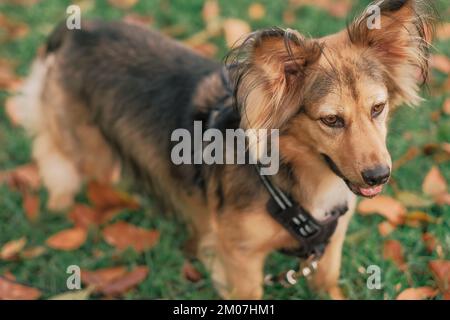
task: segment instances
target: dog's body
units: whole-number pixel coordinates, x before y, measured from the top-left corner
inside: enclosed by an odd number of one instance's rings
[[[361,28],[363,17],[346,31],[318,40],[306,40],[298,34],[276,29],[254,33],[240,48],[239,54],[246,53],[244,60],[235,60],[237,68],[229,73],[229,83],[237,96],[234,100],[228,93],[221,65],[199,56],[189,49],[155,32],[120,23],[85,22],[80,30],[69,31],[59,26],[50,37],[45,50],[36,61],[19,102],[23,107],[22,123],[35,138],[33,152],[50,193],[49,207],[58,210],[69,206],[85,177],[108,181],[119,164],[129,169],[161,199],[183,215],[192,224],[194,251],[208,268],[221,295],[227,298],[262,298],[263,262],[272,250],[297,248],[298,242],[267,213],[268,194],[251,165],[174,165],[171,160],[171,132],[180,127],[192,132],[194,121],[202,121],[206,128],[280,128],[281,169],[272,181],[288,193],[318,220],[323,220],[333,208],[345,204],[350,209],[340,219],[311,282],[321,290],[335,286],[339,276],[341,250],[347,226],[354,209],[356,194],[372,196],[379,192],[378,186],[386,182],[386,174],[372,183],[365,173],[392,166],[385,146],[387,109],[403,102],[414,103],[418,100],[414,65],[425,69],[424,23],[430,22],[425,19],[419,21],[414,10],[420,1],[393,1],[381,8],[385,16],[395,16],[389,30],[397,33],[380,36],[366,31],[371,43],[366,43]],[[220,118],[211,122],[211,114],[220,105],[222,110]],[[339,117],[323,113],[330,109],[342,113]],[[400,43],[407,37],[415,38],[408,43]],[[392,56],[386,58],[380,48]],[[343,120],[349,127],[339,125]],[[402,27],[409,31],[402,35]]]

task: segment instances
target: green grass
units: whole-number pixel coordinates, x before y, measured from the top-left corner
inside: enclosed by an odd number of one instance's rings
[[[187,236],[186,228],[181,221],[159,215],[149,199],[144,199],[144,209],[134,212],[124,212],[116,218],[149,228],[156,228],[161,231],[161,240],[155,248],[140,255],[130,250],[118,255],[113,248],[101,241],[98,231],[91,231],[88,240],[79,250],[68,252],[50,250],[42,256],[31,260],[16,262],[0,262],[0,275],[9,270],[21,281],[42,289],[45,298],[66,291],[66,266],[74,264],[89,269],[118,265],[129,265],[146,264],[151,268],[150,276],[136,289],[127,294],[125,298],[205,299],[218,298],[205,271],[205,279],[195,284],[182,279],[181,270],[184,259],[182,248]],[[387,238],[400,240],[404,247],[408,267],[408,272],[401,272],[391,262],[383,260],[381,252],[384,239],[377,231],[377,224],[384,220],[378,216],[363,217],[356,214],[350,226],[344,249],[341,282],[345,294],[351,299],[391,299],[397,296],[396,285],[402,288],[433,285],[433,278],[427,267],[428,261],[437,258],[436,253],[428,254],[421,240],[422,229],[401,226]],[[412,145],[420,146],[429,142],[450,142],[450,116],[444,116],[437,122],[431,121],[431,113],[440,109],[446,96],[430,96],[425,92],[426,101],[420,108],[401,108],[392,119],[388,145],[394,159],[398,158]],[[65,10],[70,1],[43,0],[31,8],[0,4],[0,12],[14,19],[27,23],[32,31],[23,39],[0,45],[0,56],[18,61],[18,73],[25,76],[35,52],[55,24],[65,18]],[[71,225],[64,216],[48,213],[45,208],[46,190],[41,190],[41,218],[33,225],[25,219],[20,195],[5,186],[0,186],[0,246],[10,240],[26,236],[30,245],[42,245],[47,237]],[[176,24],[182,30],[176,37],[183,39],[204,28],[201,16],[202,0],[142,0],[130,11],[155,17],[154,27],[162,29]],[[283,23],[282,16],[287,7],[287,1],[261,0],[267,10],[266,18],[251,24],[253,29],[272,26],[291,27],[313,36],[322,36],[335,31],[345,26],[346,20],[330,17],[326,12],[313,8],[303,8],[296,10],[296,23],[288,26]],[[5,170],[30,161],[30,143],[21,129],[12,127],[4,114],[4,110],[0,107],[0,170]],[[392,174],[401,190],[420,191],[423,178],[434,163],[432,158],[421,155]],[[425,210],[434,217],[441,217],[442,223],[427,226],[427,231],[436,236],[443,246],[445,256],[448,260],[450,243],[450,207],[434,206]],[[294,287],[286,288],[276,285],[265,289],[265,299],[309,299],[326,298],[310,291],[303,281]],[[107,19],[119,19],[126,13],[109,5],[106,1],[80,1],[89,8],[83,12],[83,17],[101,17]],[[247,0],[231,1],[221,0],[222,16],[248,20],[247,8],[253,1]],[[373,264],[381,266],[383,290],[369,290],[366,286],[367,275],[357,272],[360,266],[366,267]],[[296,266],[297,260],[275,253],[267,261],[266,272],[277,273]],[[450,56],[450,41],[436,44],[436,51]],[[221,58],[225,53],[224,40],[220,37],[212,40],[221,48],[217,58]],[[450,167],[447,163],[438,164],[446,179],[450,182]],[[7,93],[0,91],[0,106],[4,104]],[[404,132],[410,132],[413,138],[409,141],[403,138]],[[435,79],[444,81],[444,75],[435,72]],[[94,257],[94,251],[102,251],[101,257]],[[361,6],[369,1],[358,1]],[[447,15],[450,5],[446,5]],[[393,192],[389,187],[387,193]]]

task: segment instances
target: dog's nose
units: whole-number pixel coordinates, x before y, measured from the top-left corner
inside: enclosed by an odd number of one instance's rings
[[[386,166],[377,166],[377,167],[370,169],[364,170],[361,174],[364,180],[368,185],[373,186],[383,184],[388,181],[388,180],[390,176],[390,168]]]

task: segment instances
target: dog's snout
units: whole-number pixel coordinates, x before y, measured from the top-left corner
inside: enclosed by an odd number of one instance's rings
[[[377,167],[370,169],[364,170],[361,174],[364,180],[368,185],[373,186],[383,184],[387,182],[390,176],[390,168],[386,166],[377,166]]]

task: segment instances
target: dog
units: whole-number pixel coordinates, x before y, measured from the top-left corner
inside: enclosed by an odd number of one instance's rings
[[[369,28],[372,11],[367,9],[342,31],[319,39],[306,38],[297,31],[272,28],[253,32],[229,54],[224,64],[202,57],[187,47],[154,31],[119,22],[84,21],[80,30],[68,30],[63,24],[55,29],[36,59],[17,101],[22,113],[20,121],[33,138],[33,153],[49,195],[48,207],[54,211],[71,207],[74,197],[87,178],[107,182],[116,181],[118,169],[129,172],[159,200],[184,217],[192,228],[191,249],[206,266],[220,295],[228,299],[259,299],[263,297],[263,266],[268,254],[276,250],[298,253],[299,247],[322,245],[316,271],[309,279],[311,286],[324,291],[337,285],[340,271],[342,248],[347,227],[354,211],[357,196],[372,197],[380,193],[390,177],[392,162],[386,146],[387,124],[390,112],[401,104],[416,105],[420,103],[419,89],[428,72],[429,43],[436,19],[430,0],[386,0],[375,2],[382,28]],[[251,164],[174,164],[171,160],[172,132],[180,127],[192,133],[195,120],[222,132],[227,129],[279,129],[280,167],[276,175],[264,176]],[[301,217],[322,231],[323,239],[311,242],[289,223]],[[258,150],[251,146],[246,149],[258,159]],[[320,227],[331,216],[332,223]],[[283,217],[289,211],[291,221]]]

